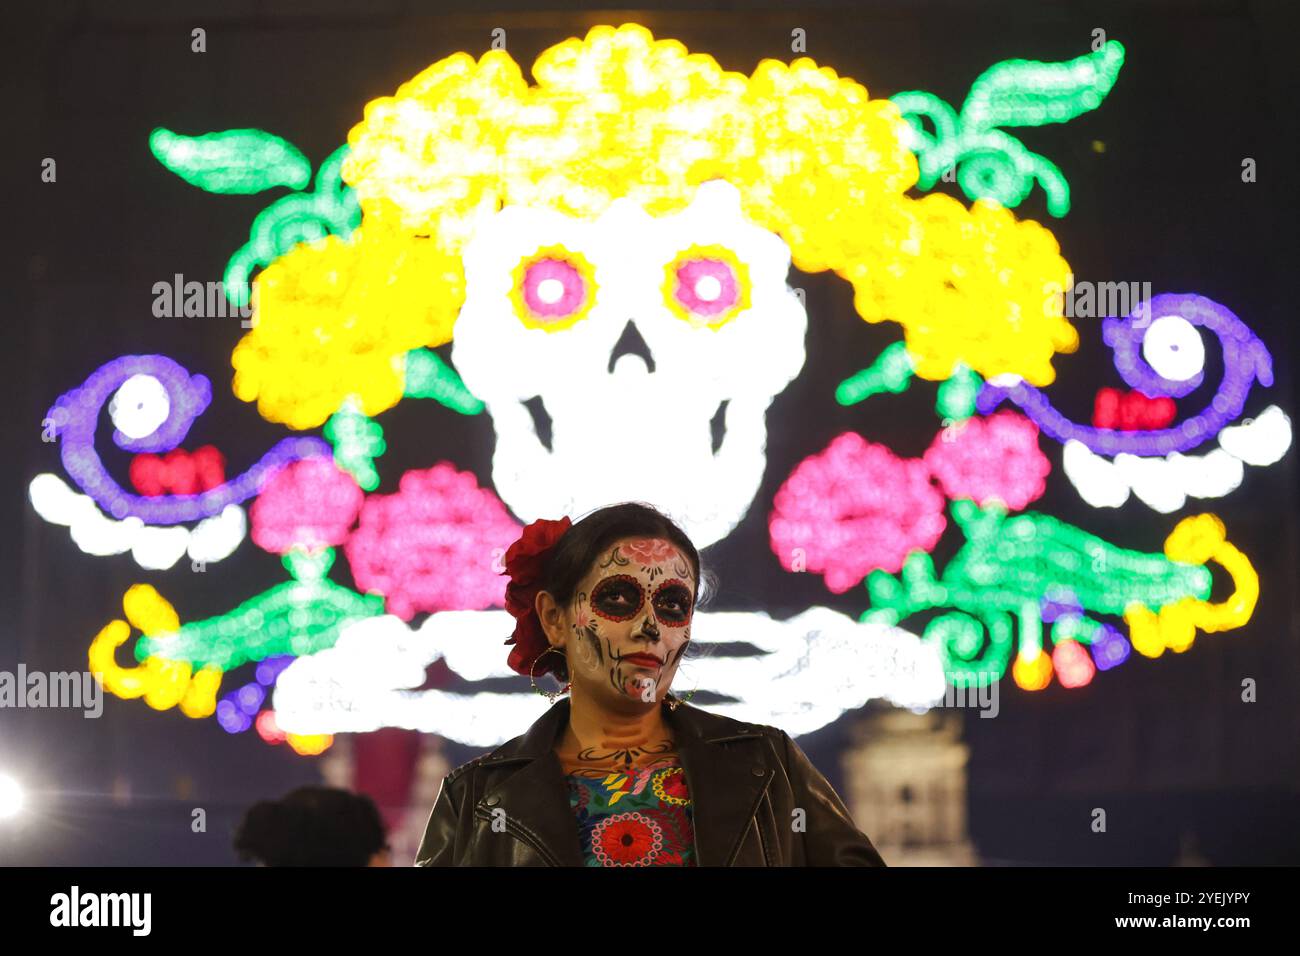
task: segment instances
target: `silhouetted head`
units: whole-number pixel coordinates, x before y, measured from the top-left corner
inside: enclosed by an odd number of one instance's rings
[[[388,848],[384,826],[376,806],[369,797],[341,789],[318,786],[306,786],[295,790],[279,800],[259,802],[249,809],[235,830],[233,845],[241,859],[267,866],[332,866],[343,867],[385,865]]]

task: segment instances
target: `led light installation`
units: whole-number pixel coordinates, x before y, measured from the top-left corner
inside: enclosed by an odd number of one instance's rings
[[[1043,391],[1021,381],[1013,384],[986,382],[980,391],[976,407],[986,413],[1006,400],[1021,408],[1046,434],[1064,444],[1065,471],[1084,499],[1094,506],[1118,506],[1128,499],[1130,490],[1155,510],[1169,512],[1182,507],[1187,497],[1219,497],[1234,490],[1242,481],[1243,462],[1264,466],[1279,460],[1291,445],[1290,419],[1274,404],[1252,420],[1237,425],[1253,385],[1270,386],[1273,382],[1272,357],[1263,343],[1235,314],[1217,302],[1196,294],[1159,294],[1140,304],[1128,316],[1107,318],[1102,325],[1103,340],[1111,349],[1116,370],[1133,391],[1098,390],[1092,425],[1075,422],[1056,409]],[[1224,374],[1206,404],[1196,413],[1179,418],[1175,400],[1191,394],[1205,382],[1206,350],[1201,328],[1218,340]],[[1219,447],[1194,456],[1188,452],[1219,438]]]
[[[111,516],[119,520],[131,516],[149,524],[177,524],[218,515],[230,504],[238,504],[256,495],[267,478],[279,466],[295,460],[330,454],[330,447],[318,438],[284,438],[243,474],[196,494],[140,495],[125,491],[106,469],[94,445],[99,417],[106,403],[114,425],[113,442],[128,452],[153,453],[172,450],[184,439],[195,419],[204,412],[211,400],[211,386],[206,376],[191,375],[171,359],[160,355],[123,356],[101,367],[80,387],[60,396],[46,416],[66,471],[80,489]]]
[[[331,235],[347,238],[355,230],[361,218],[355,195],[342,182],[340,172],[347,148],[342,146],[323,162],[316,175],[314,190],[296,192],[278,199],[259,214],[253,221],[248,242],[228,260],[224,278],[227,296],[233,304],[241,307],[249,304],[249,292],[255,271],[265,267],[300,243],[315,241]]]
[[[310,654],[334,644],[340,628],[350,621],[382,613],[382,599],[372,595],[360,595],[324,577],[334,557],[331,550],[324,551],[327,561],[322,565],[293,560],[295,555],[286,556],[285,564],[295,579],[276,586],[218,617],[177,626],[157,634],[146,634],[138,640],[134,651],[138,661],[155,657],[200,667],[212,665],[227,671],[274,656]]]
[[[174,608],[151,586],[139,583],[128,590],[122,599],[126,620],[115,620],[106,625],[92,641],[88,654],[89,669],[108,692],[125,699],[143,698],[154,709],[163,710],[178,706],[186,716],[197,719],[212,715],[216,706],[215,698],[224,672],[218,667],[206,666],[196,670],[190,663],[157,657],[145,657],[139,666],[123,667],[116,660],[116,650],[130,638],[132,626],[140,629],[144,635],[163,634],[175,631],[180,622]]]
[[[824,451],[799,464],[775,494],[769,525],[771,548],[786,569],[822,573],[828,590],[841,594],[858,585],[869,572],[880,569],[896,573],[913,552],[930,552],[945,531],[944,497],[970,498],[981,504],[997,501],[1018,510],[1042,495],[1050,465],[1037,446],[1037,427],[1016,413],[1002,413],[941,431],[920,459],[902,459],[884,446],[867,441],[852,431],[837,436]]]
[[[937,578],[930,555],[917,551],[909,557],[898,579],[883,571],[871,572],[867,584],[873,608],[862,615],[865,621],[895,624],[920,611],[941,608],[956,609],[933,619],[922,636],[941,648],[948,681],[960,687],[1001,679],[1015,644],[1014,680],[1025,690],[1039,690],[1049,684],[1057,653],[1045,654],[1043,623],[1051,623],[1054,644],[1072,640],[1088,647],[1100,669],[1108,669],[1128,656],[1122,637],[1095,615],[1123,616],[1130,628],[1131,645],[1145,656],[1156,657],[1167,648],[1182,652],[1190,646],[1197,630],[1222,631],[1239,627],[1251,618],[1258,595],[1258,579],[1248,559],[1225,539],[1223,523],[1210,514],[1183,519],[1166,540],[1164,556],[1121,549],[1050,516],[1032,513],[1010,517],[999,503],[981,507],[967,500],[952,502],[952,516],[965,533],[966,543]],[[1235,588],[1223,602],[1211,603],[1209,560],[1221,564]],[[1060,653],[1070,687],[1084,684],[1092,675],[1076,649]]]
[[[264,131],[252,129],[232,130],[190,137],[159,128],[153,131],[149,140],[150,149],[161,163],[182,178],[204,190],[219,193],[252,194],[278,185],[301,189],[310,177],[310,163],[293,145]]]
[[[443,463],[424,471],[409,471],[401,477],[398,494],[368,496],[361,510],[359,525],[348,541],[345,549],[357,585],[368,592],[384,594],[387,611],[409,621],[415,613],[455,609],[482,609],[504,606],[505,584],[498,561],[522,529],[492,492],[479,488],[473,475]]]
[[[1012,209],[1021,203],[1037,181],[1045,194],[1049,215],[1064,217],[1070,206],[1069,186],[1061,169],[998,127],[1029,127],[1066,122],[1100,105],[1115,83],[1126,56],[1123,45],[1110,39],[1092,53],[1061,63],[1013,60],[997,63],[978,77],[958,114],[938,96],[920,91],[903,92],[890,97],[912,124],[912,147],[917,153],[920,166],[919,189],[928,190],[949,170],[955,170],[956,180],[970,200],[989,198]],[[928,120],[934,132],[925,130],[922,120]]]
[[[501,653],[501,634],[510,632],[512,618],[503,610],[487,611],[447,611],[433,614],[415,631],[392,615],[352,623],[331,649],[293,661],[277,680],[272,702],[278,727],[303,734],[371,731],[388,725],[435,733],[469,746],[490,747],[512,737],[545,709],[546,702],[531,692],[502,694],[493,684],[512,676]],[[697,612],[691,640],[706,650],[684,659],[675,682],[675,690],[717,693],[721,698],[706,709],[741,720],[770,719],[794,735],[811,732],[872,699],[883,698],[900,707],[927,707],[943,697],[945,683],[937,649],[902,629],[879,623],[863,623],[830,608],[813,607],[783,621],[755,612]],[[440,659],[469,684],[459,692],[423,688],[427,667]]]
[[[941,698],[945,681],[1010,671],[1021,688],[1086,687],[1098,671],[1188,645],[1195,633],[1240,626],[1251,615],[1255,572],[1210,515],[1180,522],[1161,556],[1127,551],[1042,514],[1007,515],[1042,496],[1051,473],[1032,408],[996,410],[992,390],[1051,385],[1055,354],[1075,351],[1078,335],[1046,288],[1064,287],[1071,273],[1052,232],[1009,211],[1038,181],[1055,216],[1069,200],[1060,173],[997,128],[1064,121],[1102,102],[1124,57],[1117,42],[1067,64],[1002,63],[979,79],[946,137],[919,136],[939,105],[888,101],[809,59],[762,62],[747,76],[630,24],[598,28],[546,50],[532,66],[533,85],[506,51],[448,56],[376,102],[314,176],[277,171],[273,150],[159,159],[198,188],[293,189],[262,212],[226,272],[231,296],[251,282],[254,323],[232,351],[233,392],[271,422],[326,434],[265,465],[246,498],[254,542],[281,555],[293,579],[216,618],[191,624],[156,622],[136,641],[137,670],[170,690],[244,666],[250,669],[210,711],[226,729],[317,754],[339,733],[409,726],[480,747],[502,742],[539,711],[535,696],[506,690],[498,556],[524,521],[641,497],[665,508],[702,547],[725,539],[754,507],[771,504],[772,550],[789,571],[815,571],[835,594],[869,581],[867,621],[816,605],[775,621],[759,611],[700,613],[697,640],[720,647],[683,668],[682,678],[728,715],[809,732],[873,698],[924,708]],[[771,503],[755,500],[765,472],[769,407],[803,370],[808,316],[790,269],[833,272],[851,284],[860,319],[900,324],[903,338],[836,392],[842,407],[933,380],[941,424],[926,452],[910,460],[852,430],[794,470]],[[396,491],[377,494],[388,436],[378,417],[405,398],[434,398],[433,413],[486,414],[495,433],[491,491],[450,461],[404,474]],[[169,506],[232,487],[209,454],[181,448],[176,439],[139,450],[137,497]],[[671,398],[680,436],[674,449],[623,471],[589,468],[592,435],[616,432],[629,410]],[[151,434],[181,407],[207,406],[204,377],[134,382],[113,413],[121,435]],[[1133,433],[1162,428],[1166,405],[1100,394],[1092,428]],[[1263,460],[1289,423],[1279,410],[1220,428],[1222,449]],[[944,500],[968,540],[938,578],[920,572],[948,526]],[[946,151],[973,206],[941,193],[914,198]],[[1236,584],[1228,600],[1210,602],[1208,562],[1220,564]],[[461,689],[427,689],[428,666],[442,660]],[[360,594],[327,579],[335,555],[345,558]],[[1153,364],[1164,378],[1188,371],[1168,347]],[[1180,343],[1180,326],[1165,322],[1150,345]],[[898,626],[924,611],[925,639]]]

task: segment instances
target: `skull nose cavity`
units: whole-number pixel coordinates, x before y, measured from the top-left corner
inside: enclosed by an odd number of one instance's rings
[[[607,371],[612,374],[620,357],[629,354],[639,356],[644,362],[648,371],[652,373],[655,371],[655,361],[648,345],[636,327],[634,321],[629,320],[612,350],[609,361]]]

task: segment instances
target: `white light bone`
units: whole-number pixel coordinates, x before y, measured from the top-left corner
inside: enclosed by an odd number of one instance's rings
[[[1219,437],[1220,446],[1230,454],[1253,466],[1261,467],[1270,465],[1280,460],[1290,447],[1292,440],[1291,420],[1277,405],[1271,405],[1254,418],[1245,420],[1241,424],[1222,428]]]
[[[1146,457],[1120,453],[1112,460],[1094,453],[1077,440],[1066,441],[1063,451],[1063,465],[1066,475],[1084,500],[1093,507],[1120,507],[1132,494],[1159,513],[1170,513],[1183,507],[1188,497],[1205,499],[1222,497],[1239,487],[1244,476],[1244,464],[1267,466],[1279,460],[1289,448],[1292,440],[1290,420],[1278,406],[1270,406],[1257,417],[1223,429],[1219,434],[1220,447],[1202,455],[1185,455],[1175,452],[1163,457]]]
[[[72,540],[84,553],[96,556],[120,554],[129,551],[139,567],[150,570],[169,570],[186,552],[195,562],[216,563],[233,553],[247,533],[247,519],[242,507],[231,503],[219,514],[202,520],[192,530],[182,526],[149,526],[136,516],[118,520],[106,516],[89,496],[74,491],[60,478],[50,472],[35,476],[29,486],[29,496],[36,511],[48,522],[69,527]]]
[[[294,661],[279,677],[273,699],[278,727],[299,734],[366,732],[389,726],[434,733],[469,746],[490,747],[521,733],[547,706],[534,692],[457,694],[436,690],[412,690],[424,683],[426,666],[441,658],[459,675],[470,682],[517,675],[506,666],[502,635],[511,631],[514,621],[505,611],[447,611],[432,615],[417,632],[392,615],[348,624],[333,648]],[[698,612],[695,617],[693,640],[705,648],[705,654],[685,660],[676,674],[674,690],[680,696],[694,689],[726,695],[737,702],[709,704],[707,710],[745,721],[776,725],[795,735],[814,731],[874,698],[885,698],[900,708],[925,709],[942,700],[946,682],[936,648],[904,629],[860,622],[832,609],[815,607],[782,622],[760,612]],[[746,643],[761,652],[749,657],[708,655],[710,643]]]

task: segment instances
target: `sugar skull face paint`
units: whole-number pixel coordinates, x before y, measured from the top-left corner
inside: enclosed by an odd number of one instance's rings
[[[667,692],[689,640],[696,590],[696,577],[691,562],[669,540],[654,538],[628,538],[620,540],[599,557],[576,591],[568,617],[569,632],[566,644],[572,679],[578,694],[586,692],[599,698],[656,702]]]

